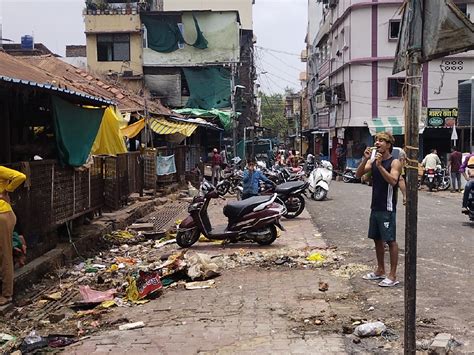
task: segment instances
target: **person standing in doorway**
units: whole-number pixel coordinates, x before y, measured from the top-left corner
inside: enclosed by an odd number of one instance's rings
[[[211,180],[213,185],[216,186],[216,185],[220,180],[220,173],[222,162],[222,157],[219,153],[217,148],[214,148],[211,163],[212,171],[212,175]]]
[[[398,284],[396,275],[398,260],[398,245],[396,239],[396,219],[397,189],[401,173],[401,164],[399,160],[394,158],[391,153],[393,149],[394,139],[390,133],[386,132],[381,132],[376,135],[375,147],[376,151],[375,158],[371,161],[372,148],[367,148],[364,152],[363,158],[356,172],[356,176],[360,178],[366,173],[371,172],[373,181],[371,211],[369,226],[368,237],[374,240],[377,262],[377,267],[374,272],[369,273],[362,278],[368,280],[383,280],[377,284],[382,287],[392,287]],[[390,263],[390,271],[388,275],[385,274],[384,251],[385,242],[389,245]]]
[[[14,191],[26,180],[26,176],[22,173],[15,170],[0,166],[0,263],[2,283],[2,294],[0,298],[0,306],[8,304],[12,301],[13,293],[14,266],[13,259],[13,233],[16,222],[16,217],[11,206],[9,193]]]
[[[461,174],[460,170],[462,163],[462,154],[457,151],[455,147],[451,147],[451,154],[449,158],[448,165],[448,171],[450,171],[451,179],[451,191],[452,193],[461,191]],[[457,184],[457,189],[456,187]]]

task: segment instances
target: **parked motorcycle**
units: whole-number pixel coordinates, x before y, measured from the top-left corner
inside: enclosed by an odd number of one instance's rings
[[[424,183],[428,186],[430,192],[434,189],[443,191],[448,190],[451,185],[451,180],[446,168],[442,168],[440,164],[434,169],[425,169],[423,179]]]
[[[357,169],[356,168],[352,168],[346,167],[346,168],[343,174],[342,175],[342,181],[345,183],[351,183],[358,182],[362,181],[360,179],[356,177],[356,173]]]
[[[252,197],[243,201],[231,202],[224,206],[223,213],[228,219],[227,225],[212,226],[207,210],[211,200],[220,197],[214,187],[206,181],[202,181],[200,196],[196,196],[188,207],[189,216],[180,223],[177,230],[176,240],[178,245],[183,248],[188,248],[198,241],[201,233],[207,238],[211,240],[227,240],[231,242],[246,241],[250,241],[255,242],[261,245],[269,245],[274,242],[277,236],[277,227],[284,230],[280,223],[280,217],[286,213],[285,207],[275,202],[277,195],[276,193],[270,196],[260,196]]]
[[[470,221],[474,221],[474,191],[472,190],[471,190],[467,206],[467,210],[466,214],[467,214],[470,220]]]
[[[291,182],[287,182],[274,186],[269,187],[271,188],[266,188],[266,185],[260,185],[265,189],[260,191],[260,195],[265,195],[277,193],[277,197],[275,202],[284,205],[286,209],[286,213],[282,216],[289,219],[295,218],[300,215],[303,211],[305,207],[305,200],[303,196],[310,183],[301,181],[293,181]]]
[[[318,201],[324,200],[327,196],[329,190],[329,186],[331,182],[333,174],[333,168],[332,164],[328,161],[322,160],[317,166],[311,173],[308,179],[309,184],[308,189],[310,193],[312,198]]]

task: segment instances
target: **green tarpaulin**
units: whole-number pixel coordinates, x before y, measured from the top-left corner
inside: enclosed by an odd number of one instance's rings
[[[186,42],[178,26],[177,18],[173,16],[164,16],[142,15],[141,19],[147,30],[147,36],[148,48],[163,53],[169,53],[179,49],[179,43],[185,43],[200,49],[206,49],[208,42],[205,38],[202,31],[201,31],[196,17],[193,15],[197,36],[196,40],[194,44],[190,44]]]
[[[199,49],[204,49],[208,48],[208,42],[204,36],[203,33],[200,28],[199,24],[195,15],[193,15],[193,19],[194,21],[197,34],[197,37],[195,42],[192,46]]]
[[[173,111],[183,115],[188,116],[202,118],[218,118],[223,128],[227,131],[232,131],[232,113],[215,109],[209,110],[198,109],[190,108],[186,108],[184,109],[178,109]],[[240,112],[235,115],[240,115]]]
[[[104,109],[88,108],[83,108],[72,104],[57,97],[52,96],[54,124],[57,148],[58,148],[60,163],[76,167],[82,165],[86,162],[99,129],[102,119],[104,113]]]
[[[205,109],[206,110],[231,107],[231,102],[230,98],[231,94],[231,75],[230,70],[219,67],[209,67],[205,68],[182,68],[190,91],[190,97],[185,107]]]

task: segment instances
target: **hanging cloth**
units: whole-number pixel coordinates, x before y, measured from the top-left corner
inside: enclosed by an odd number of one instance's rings
[[[168,175],[176,173],[175,157],[176,156],[173,155],[169,156],[157,156],[157,175],[159,176]]]
[[[193,18],[195,26],[196,32],[197,32],[197,36],[196,40],[192,46],[199,49],[204,49],[208,48],[208,42],[204,36],[203,33],[200,28],[199,24],[195,15],[193,13]]]
[[[145,119],[140,119],[140,120],[126,127],[121,129],[122,134],[126,137],[129,138],[133,138],[139,134],[143,129],[145,126]]]
[[[56,96],[52,96],[53,115],[56,143],[58,151],[59,160],[62,165],[68,165],[76,167],[81,166],[86,162],[91,151],[92,146],[97,135],[102,119],[105,110],[101,108],[84,108],[70,103]]]
[[[231,107],[231,74],[229,70],[225,68],[211,67],[205,68],[182,68],[190,91],[190,96],[188,102],[186,103],[186,107],[197,108],[208,110],[216,108],[220,108]]]
[[[167,53],[173,52],[179,48],[178,44],[185,42],[180,30],[174,17],[144,15],[143,15],[142,14],[141,18],[144,25],[146,26],[147,40],[149,48],[158,52]]]
[[[110,155],[115,155],[127,152],[124,139],[124,136],[119,127],[120,123],[119,119],[116,114],[113,107],[109,107],[105,110],[100,127],[91,151],[95,155],[103,154]]]

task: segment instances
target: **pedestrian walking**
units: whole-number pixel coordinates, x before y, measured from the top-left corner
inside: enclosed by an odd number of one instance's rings
[[[212,175],[211,180],[213,185],[215,186],[220,180],[220,173],[222,162],[222,157],[219,153],[216,147],[213,150],[213,154],[211,159]]]
[[[0,166],[0,261],[2,285],[2,293],[0,299],[0,306],[12,302],[13,292],[14,265],[13,258],[13,234],[16,221],[16,217],[11,206],[9,193],[14,191],[26,180],[26,176],[22,173],[15,170]]]
[[[451,191],[452,193],[461,191],[461,174],[460,170],[462,163],[462,154],[457,151],[455,147],[452,147],[450,156],[448,162],[448,170],[450,173],[452,185],[451,186]],[[457,184],[457,189],[455,188]]]
[[[247,165],[247,169],[244,171],[242,180],[243,184],[243,189],[242,198],[243,200],[250,197],[259,195],[259,182],[262,181],[274,185],[274,183],[270,180],[260,171],[255,169],[256,164],[256,160],[250,159]]]
[[[346,162],[346,151],[343,145],[339,143],[337,145],[336,152],[337,164],[338,170],[342,172],[345,170]]]
[[[382,287],[392,287],[398,284],[396,275],[398,260],[398,245],[396,241],[396,217],[397,189],[401,172],[401,163],[391,155],[393,149],[394,139],[390,133],[386,132],[381,132],[376,135],[375,147],[376,151],[375,158],[371,161],[372,148],[367,148],[364,152],[363,158],[356,172],[356,176],[360,178],[366,173],[371,172],[373,180],[371,210],[369,225],[368,237],[374,240],[377,262],[377,267],[374,272],[369,273],[362,278],[368,280],[383,280],[377,284]],[[390,265],[390,271],[388,275],[385,274],[384,251],[385,242],[389,245]]]

